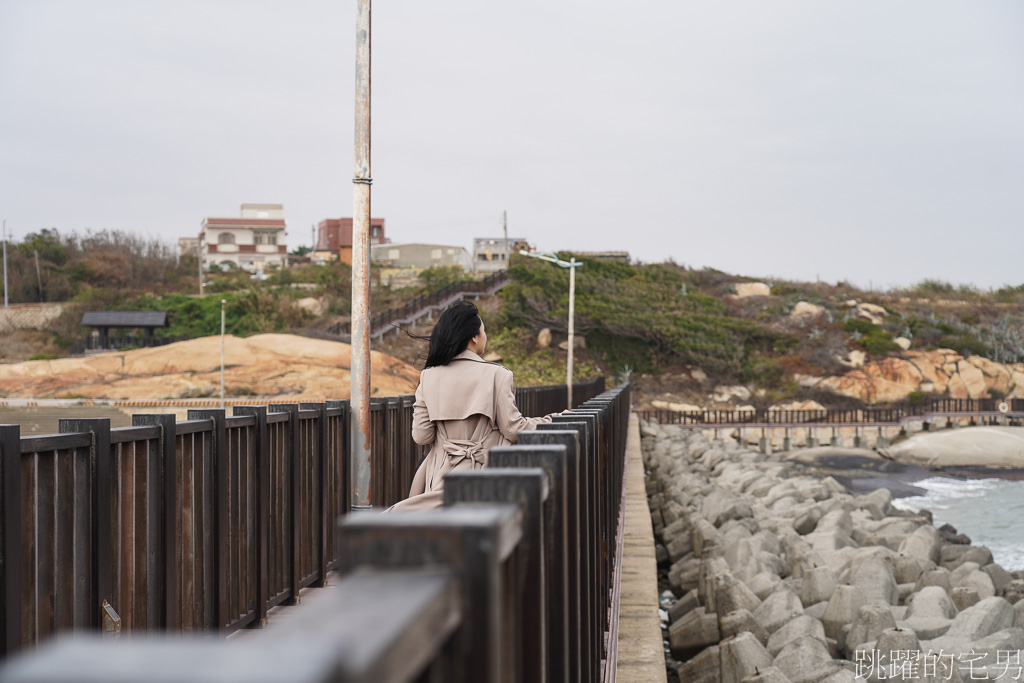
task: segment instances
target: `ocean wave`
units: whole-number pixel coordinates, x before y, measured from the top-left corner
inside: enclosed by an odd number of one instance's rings
[[[947,523],[971,538],[973,544],[986,546],[992,551],[994,559],[1007,570],[1024,569],[1024,540],[1019,521],[1024,513],[1024,481],[1013,481],[997,479],[974,479],[962,480],[943,477],[934,477],[914,483],[928,492],[923,495],[892,500],[894,507],[915,512],[925,509],[932,510],[935,527]]]

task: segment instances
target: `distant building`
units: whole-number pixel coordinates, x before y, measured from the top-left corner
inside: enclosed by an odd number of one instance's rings
[[[228,264],[248,270],[261,271],[268,265],[287,266],[286,225],[283,215],[283,204],[242,204],[240,218],[207,218],[203,220],[199,240],[199,247],[204,269],[214,265]]]
[[[199,254],[200,246],[200,238],[196,237],[184,237],[178,239],[178,258],[186,256],[194,256]]]
[[[474,238],[473,255],[473,269],[479,273],[492,273],[506,269],[510,253],[517,253],[519,249],[528,248],[527,240],[521,237],[507,238],[508,252],[505,247],[506,241],[504,237],[482,238]]]
[[[318,225],[318,235],[317,244],[312,256],[318,259],[330,259],[337,258],[346,263],[351,263],[351,257],[353,226],[353,218],[340,218],[336,219],[323,219]],[[385,225],[385,218],[370,218],[370,245],[386,244]]]
[[[613,261],[630,263],[630,254],[626,251],[610,251],[588,252],[581,252],[573,251],[572,253],[579,260],[595,259],[596,260]]]
[[[388,268],[415,269],[420,270],[436,266],[457,266],[468,272],[473,272],[473,263],[468,252],[464,247],[447,245],[414,243],[404,244],[383,244],[371,246],[371,262]]]

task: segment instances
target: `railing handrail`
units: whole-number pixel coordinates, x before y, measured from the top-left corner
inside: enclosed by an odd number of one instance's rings
[[[494,288],[502,286],[508,282],[508,274],[504,271],[499,271],[481,280],[465,280],[447,285],[432,293],[418,296],[406,304],[386,310],[370,318],[370,334],[375,335],[383,330],[394,321],[416,318],[424,314],[430,309],[436,308],[452,299],[468,294],[476,294],[490,291]],[[351,322],[340,322],[328,328],[326,332],[336,335],[347,335],[351,333]]]

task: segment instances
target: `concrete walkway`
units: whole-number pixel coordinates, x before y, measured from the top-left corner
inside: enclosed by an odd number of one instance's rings
[[[664,683],[667,677],[661,627],[658,611],[657,567],[652,523],[647,498],[641,450],[638,417],[634,412],[630,419],[627,447],[627,479],[624,546],[623,550],[617,654],[616,683]]]

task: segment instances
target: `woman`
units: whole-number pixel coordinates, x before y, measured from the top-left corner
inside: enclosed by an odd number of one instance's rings
[[[443,501],[443,478],[449,471],[481,469],[486,466],[489,448],[515,443],[519,431],[535,429],[537,424],[551,421],[551,416],[528,418],[522,416],[515,404],[512,372],[503,366],[483,360],[488,335],[474,303],[462,301],[449,306],[441,315],[430,336],[428,354],[415,395],[412,435],[417,444],[431,447],[415,475],[408,498],[389,510],[426,509],[440,507]]]

